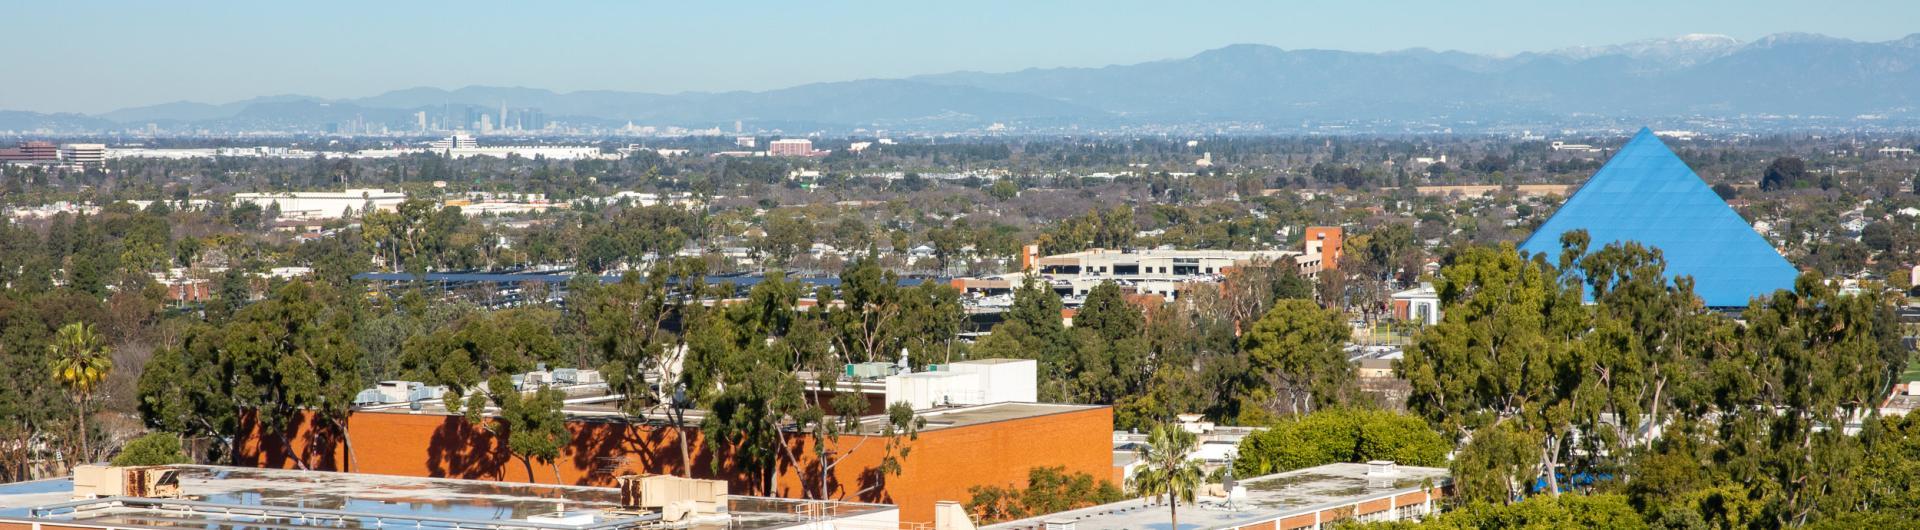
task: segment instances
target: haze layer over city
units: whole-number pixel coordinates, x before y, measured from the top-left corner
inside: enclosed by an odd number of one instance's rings
[[[187,3],[83,1],[9,5],[0,80],[0,372],[0,530],[451,528],[507,530],[751,529],[1050,530],[1070,529],[1911,528],[1920,517],[1920,358],[1920,5],[1904,2],[1386,2],[548,3]]]

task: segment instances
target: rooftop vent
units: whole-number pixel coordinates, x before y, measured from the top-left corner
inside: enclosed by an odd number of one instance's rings
[[[1386,460],[1374,460],[1367,462],[1367,471],[1366,473],[1369,478],[1385,478],[1396,477],[1400,475],[1395,462]]]

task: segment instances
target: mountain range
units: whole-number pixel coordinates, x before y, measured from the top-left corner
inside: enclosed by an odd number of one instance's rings
[[[769,91],[661,94],[599,90],[560,93],[536,88],[473,86],[458,89],[410,88],[362,98],[328,99],[296,95],[271,96],[224,104],[176,102],[88,115],[0,111],[0,130],[100,131],[147,125],[213,130],[316,130],[326,124],[353,120],[405,129],[415,126],[414,112],[492,111],[502,105],[538,109],[552,120],[585,125],[731,126],[737,119],[760,128],[826,130],[864,128],[951,131],[998,123],[1029,130],[1250,123],[1296,126],[1305,121],[1392,121],[1421,123],[1547,121],[1577,116],[1627,119],[1788,115],[1850,118],[1859,115],[1920,119],[1920,32],[1895,41],[1863,42],[1809,34],[1776,34],[1748,42],[1713,34],[1498,56],[1420,49],[1373,53],[1233,45],[1182,58],[1125,65],[1034,69],[1002,73],[965,72],[810,84]]]

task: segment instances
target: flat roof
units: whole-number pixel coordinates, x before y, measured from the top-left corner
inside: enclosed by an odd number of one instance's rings
[[[1428,487],[1439,487],[1450,481],[1448,471],[1443,468],[1396,466],[1397,473],[1390,477],[1368,477],[1368,464],[1337,463],[1241,480],[1239,484],[1246,488],[1246,498],[1228,505],[1220,498],[1200,498],[1198,503],[1182,504],[1179,513],[1182,528],[1216,529],[1229,528],[1318,511],[1388,496],[1420,491]],[[1037,528],[1045,521],[1072,521],[1078,530],[1123,530],[1149,527],[1148,521],[1164,521],[1167,510],[1164,504],[1134,499],[1125,501],[991,525],[983,528],[1005,530]]]
[[[1002,402],[989,404],[936,407],[914,411],[927,421],[921,432],[1101,408],[1106,405],[1087,405],[1021,402]],[[605,386],[584,385],[573,389],[581,392],[569,392],[569,400],[589,401],[566,403],[562,411],[572,419],[587,419],[603,421],[624,421],[642,423],[668,420],[664,412],[637,417],[628,415],[619,409],[617,402],[598,399],[608,397]],[[389,403],[357,410],[358,413],[456,415],[445,407],[444,399],[422,400],[420,411],[411,410],[408,403]],[[862,417],[863,434],[877,434],[888,417],[883,413]],[[707,414],[706,410],[688,409],[685,414],[689,425],[697,425]],[[909,375],[923,377],[959,377],[967,374],[952,372],[917,372]],[[498,410],[489,406],[486,414],[493,415]],[[872,390],[878,390],[879,386],[869,384]]]
[[[1053,259],[1115,258],[1128,257],[1153,258],[1202,258],[1225,259],[1247,259],[1255,257],[1277,257],[1304,254],[1300,251],[1276,249],[1262,250],[1181,249],[1112,249],[1096,248],[1073,252],[1043,256],[1038,258],[1042,261]]]
[[[162,530],[367,529],[406,526],[435,529],[462,529],[603,530],[663,526],[678,528],[771,530],[805,523],[794,507],[815,502],[729,495],[727,513],[697,517],[690,522],[659,523],[657,515],[607,511],[619,509],[619,490],[610,488],[409,477],[384,475],[211,466],[166,466],[179,470],[181,499],[109,498],[73,501],[74,486],[71,477],[0,485],[0,520]],[[827,501],[827,511],[846,516],[897,509],[893,506]],[[528,517],[558,513],[591,514],[593,522],[580,525],[528,521]]]
[[[927,421],[924,430],[964,427],[996,422],[1095,409],[1107,407],[1103,405],[1083,405],[1017,402],[1004,402],[991,404],[944,408],[923,409],[915,412]],[[884,420],[884,415],[873,417]]]

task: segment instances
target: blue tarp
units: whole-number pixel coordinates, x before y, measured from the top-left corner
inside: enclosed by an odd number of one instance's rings
[[[1557,263],[1562,233],[1583,228],[1591,235],[1590,253],[1611,242],[1634,241],[1661,250],[1666,260],[1668,278],[1684,275],[1694,277],[1696,294],[1710,307],[1745,307],[1751,298],[1771,294],[1778,289],[1790,289],[1799,272],[1648,129],[1644,127],[1519,248],[1527,252],[1545,254],[1549,262]]]

